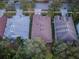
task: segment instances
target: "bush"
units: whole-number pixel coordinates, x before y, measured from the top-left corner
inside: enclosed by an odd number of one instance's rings
[[[31,40],[31,39],[24,40],[19,37],[15,40],[11,40],[7,38],[8,39],[2,39],[4,40],[0,41],[0,59],[52,59],[52,55],[49,51],[44,43],[40,38],[36,38]]]
[[[2,2],[0,2],[0,9],[1,9],[5,8],[6,4]]]
[[[66,41],[66,43],[62,41],[61,42],[55,43],[54,44],[52,49],[54,57],[54,59],[79,59],[79,55],[78,57],[79,53],[79,41],[73,41],[72,45],[71,43],[67,43]]]
[[[24,46],[19,46],[18,50],[14,58],[12,59],[26,59],[24,58],[29,59],[51,59],[49,58],[48,57],[48,54],[51,54],[49,56],[51,56],[52,59],[51,53],[49,53],[44,43],[45,42],[43,42],[38,39],[32,39],[34,40],[27,39],[27,41],[26,39],[23,45]]]

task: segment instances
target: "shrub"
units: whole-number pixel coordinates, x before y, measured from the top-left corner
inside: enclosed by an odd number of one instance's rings
[[[79,59],[79,58],[78,54],[79,56],[79,50],[78,52],[79,48],[79,41],[73,41],[72,45],[71,43],[67,43],[66,41],[66,43],[62,41],[61,42],[55,43],[54,44],[52,49],[53,51],[54,59]]]
[[[52,55],[50,51],[49,53],[49,51],[44,43],[40,38],[30,39],[25,39],[27,40],[22,39],[19,37],[15,40],[11,40],[7,38],[6,38],[1,41],[0,42],[0,59],[52,59]]]

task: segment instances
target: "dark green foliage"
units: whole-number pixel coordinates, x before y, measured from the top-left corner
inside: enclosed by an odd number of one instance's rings
[[[2,2],[0,2],[0,9],[1,9],[5,8],[6,4]]]
[[[44,43],[44,42],[41,41],[41,39],[34,39],[32,40],[28,39],[24,40],[19,37],[15,40],[11,40],[7,38],[4,39],[0,41],[0,59],[52,59],[52,55],[49,51]],[[1,37],[1,39],[2,39],[2,38]]]
[[[14,56],[16,52],[15,53],[16,50],[12,47],[11,49],[11,45],[9,44],[11,44],[9,40],[4,40],[0,41],[0,59],[10,59]]]
[[[73,11],[77,11],[78,13],[79,9],[79,0],[67,0],[70,6],[72,12]]]
[[[42,41],[34,40],[25,40],[24,45],[23,46],[19,46],[18,50],[14,58],[12,59],[26,59],[24,58],[31,59],[29,58],[34,59],[46,59],[48,57],[46,57],[48,54],[46,46],[44,45]]]
[[[13,40],[13,41],[7,38],[4,39],[0,41],[0,59],[79,59],[79,55],[78,57],[79,53],[79,41],[67,42],[59,41],[61,42],[54,42],[53,46],[52,47],[52,53],[50,52],[42,40],[38,38],[30,40],[31,39],[24,40],[19,37],[15,40]],[[0,39],[2,39],[1,37]]]
[[[61,42],[55,43],[53,46],[52,51],[53,49],[53,54],[55,59],[79,59],[79,55],[78,57],[79,53],[79,41],[75,41],[71,44],[72,43],[66,43],[62,41]]]

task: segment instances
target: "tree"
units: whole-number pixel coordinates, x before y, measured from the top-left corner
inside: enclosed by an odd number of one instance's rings
[[[51,4],[49,6],[48,15],[53,16],[56,14],[53,12],[58,11],[59,11],[59,10],[61,6],[64,1],[65,0],[51,0]]]
[[[79,41],[73,41],[72,45],[71,43],[66,43],[63,41],[58,42],[56,43],[55,41],[53,46],[52,49],[54,57],[54,59],[79,59],[79,55],[78,57],[79,53]]]

